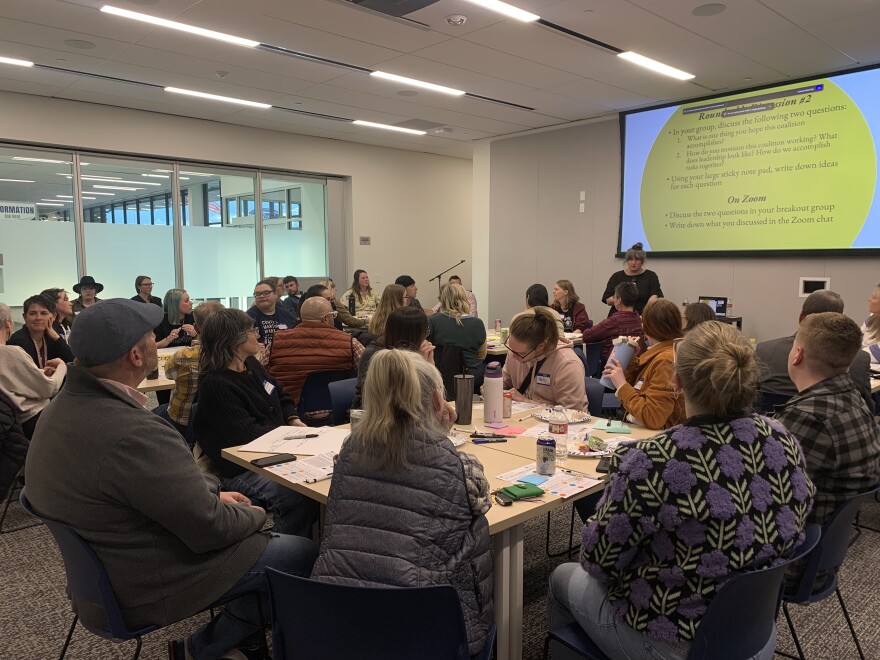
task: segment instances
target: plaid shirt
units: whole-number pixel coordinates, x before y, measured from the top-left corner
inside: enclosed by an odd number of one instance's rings
[[[774,416],[800,441],[805,458],[807,471],[817,490],[808,522],[824,523],[837,506],[849,497],[872,488],[880,482],[880,430],[848,374],[841,374],[818,383],[800,393],[783,406],[778,408]]]
[[[198,382],[200,345],[182,348],[166,359],[165,374],[167,378],[175,381],[168,406],[167,412],[169,417],[176,422],[184,426],[188,425],[190,413],[195,398]]]
[[[457,453],[463,466],[469,503],[474,516],[485,514],[491,508],[490,491],[489,483],[485,476],[481,462],[475,456],[462,452]]]

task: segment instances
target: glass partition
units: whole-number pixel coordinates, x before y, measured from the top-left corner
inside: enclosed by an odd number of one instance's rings
[[[84,232],[87,273],[105,286],[99,298],[130,297],[136,295],[135,280],[138,275],[148,275],[154,283],[152,295],[162,299],[167,290],[175,287],[172,187],[171,167],[166,163],[111,158],[103,156],[81,157],[80,176],[83,200]]]
[[[322,278],[328,276],[325,190],[326,180],[301,177],[290,177],[266,172],[262,176],[262,211],[264,258],[264,272],[268,275],[284,276],[293,275],[299,278]]]
[[[26,298],[48,288],[60,287],[68,290],[73,299],[72,287],[77,281],[77,253],[75,233],[72,172],[72,154],[14,148],[0,145],[0,300],[11,307],[19,307]]]
[[[254,175],[240,172],[211,169],[183,164],[180,166],[181,204],[186,197],[189,204],[189,221],[182,231],[184,278],[186,289],[194,300],[216,299],[229,307],[246,309],[259,273],[256,246],[256,230],[253,212],[246,214],[242,200],[254,197]]]

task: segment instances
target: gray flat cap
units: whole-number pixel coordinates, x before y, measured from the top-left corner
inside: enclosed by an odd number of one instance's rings
[[[81,312],[76,318],[69,340],[70,347],[80,363],[87,367],[92,367],[110,363],[124,355],[141,340],[146,333],[159,325],[164,317],[163,309],[155,305],[146,305],[127,299],[115,298],[101,301]]]

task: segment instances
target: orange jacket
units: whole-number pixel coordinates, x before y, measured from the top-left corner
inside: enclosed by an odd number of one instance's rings
[[[674,376],[673,341],[669,340],[654,345],[632,361],[626,371],[627,382],[619,388],[617,395],[625,409],[647,428],[656,430],[669,428],[685,420],[684,402],[683,397],[675,391]]]
[[[351,335],[330,326],[312,326],[307,323],[302,323],[291,329],[275,332],[268,364],[269,371],[298,406],[301,393],[308,375],[315,372],[351,369],[356,369]]]

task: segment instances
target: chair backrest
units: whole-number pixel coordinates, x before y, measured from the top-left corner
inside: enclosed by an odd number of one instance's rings
[[[449,401],[453,400],[455,395],[455,383],[454,376],[465,373],[465,366],[461,348],[454,345],[446,344],[448,345],[435,345],[434,360],[435,365],[441,374],[446,394],[445,399]]]
[[[588,376],[598,377],[601,359],[601,353],[605,342],[597,342],[589,343],[584,346],[586,358],[586,367]]]
[[[302,390],[298,407],[298,412],[301,417],[307,413],[319,410],[332,410],[332,403],[328,385],[332,382],[351,378],[357,374],[352,370],[316,371],[308,375]]]
[[[18,411],[12,402],[5,393],[0,392],[0,503],[16,484],[16,478],[25,461],[29,444],[28,439],[18,420]]]
[[[336,658],[358,658],[362,660],[448,660],[469,658],[467,636],[459,596],[452,586],[444,585],[410,588],[382,588],[341,585],[311,580],[287,574],[268,568],[267,575],[272,604],[273,655],[278,660]]]
[[[332,418],[331,423],[334,425],[345,424],[348,420],[348,413],[354,397],[357,378],[351,378],[349,379],[341,380],[330,382],[328,386],[331,402]]]
[[[36,513],[28,499],[25,487],[20,494],[21,505],[30,515],[43,521],[52,534],[61,553],[63,559],[68,586],[68,596],[73,601],[81,623],[92,633],[102,637],[124,640],[135,638],[157,629],[159,626],[151,626],[140,630],[130,631],[125,623],[109,579],[101,561],[89,544],[69,525],[43,517]],[[105,619],[107,628],[97,628],[89,624],[101,613]],[[90,613],[84,619],[85,612]]]
[[[756,406],[758,412],[765,414],[774,412],[776,406],[784,405],[792,398],[791,395],[763,390],[758,390],[758,394]]]
[[[588,400],[588,412],[593,416],[602,417],[604,397],[606,390],[605,386],[598,380],[588,376],[585,379],[585,388]]]
[[[837,569],[842,565],[848,550],[852,523],[862,503],[879,491],[880,486],[869,491],[854,496],[839,505],[823,525],[821,541],[809,556],[796,589],[786,599],[792,602],[811,602],[822,600],[835,590],[837,585]],[[825,585],[815,585],[816,579],[819,574],[828,575]]]
[[[807,555],[820,542],[821,528],[814,523],[805,530],[805,540],[795,551],[793,556],[778,564],[764,569],[736,574],[717,591],[701,620],[688,657],[689,660],[737,660],[753,657],[768,643],[776,626],[776,613],[778,608],[785,571],[789,565]]]

